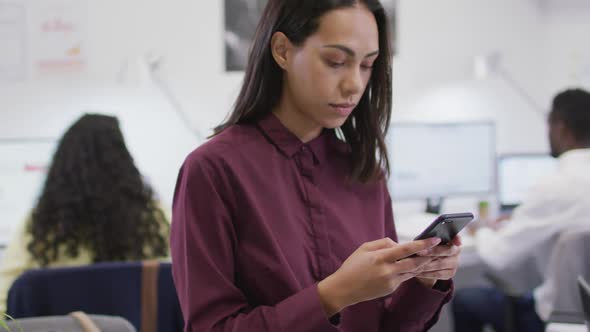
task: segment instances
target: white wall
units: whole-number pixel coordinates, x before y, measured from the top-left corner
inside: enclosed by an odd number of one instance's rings
[[[125,56],[136,56],[152,51],[165,56],[163,75],[193,119],[193,124],[207,134],[213,126],[220,123],[232,103],[241,82],[241,74],[228,74],[224,73],[223,16],[223,1],[201,1],[177,0],[172,2],[131,0],[125,1],[103,0],[90,3],[91,22],[90,37],[92,44],[91,72],[93,76],[108,78],[116,74],[118,67]]]
[[[494,75],[484,81],[476,81],[473,76],[473,61],[476,56],[496,51],[501,57],[501,67],[508,73],[537,101],[544,101],[538,82],[542,80],[542,59],[536,55],[544,38],[540,31],[541,19],[535,3],[527,1],[450,0],[446,1],[402,0],[400,4],[400,56],[395,59],[394,88],[395,112],[397,120],[414,119],[431,120],[492,119],[496,121],[498,138],[497,146],[498,152],[542,151],[546,149],[544,117],[536,113],[505,81]]]
[[[125,59],[135,59],[150,52],[164,56],[165,60],[161,73],[189,114],[193,126],[205,135],[210,134],[210,129],[221,121],[233,102],[241,81],[241,73],[224,73],[223,36],[223,1],[213,1],[93,0],[88,3],[88,31],[89,61],[88,74],[50,79],[42,79],[32,75],[26,83],[0,87],[0,137],[45,136],[57,137],[80,111],[89,109],[113,113],[120,116],[130,147],[143,171],[151,178],[166,204],[170,203],[177,170],[184,155],[199,143],[184,127],[164,98],[151,86],[119,85],[114,81]],[[533,151],[546,151],[544,118],[536,113],[500,79],[494,78],[484,81],[473,81],[472,76],[473,56],[492,51],[502,54],[502,65],[541,106],[546,108],[552,94],[558,89],[575,81],[569,72],[562,68],[572,68],[572,53],[588,58],[588,46],[583,45],[584,31],[590,31],[587,11],[572,20],[570,12],[547,16],[534,0],[399,0],[399,53],[394,62],[394,88],[395,120],[416,119],[428,121],[466,119],[493,119],[498,122],[498,152]],[[43,0],[26,0],[31,4]]]
[[[552,15],[546,15],[543,19],[543,29],[545,36],[542,47],[542,51],[545,55],[545,78],[541,83],[544,90],[549,93],[567,86],[582,86],[590,90],[590,45],[587,41],[590,30],[590,2],[584,8],[568,8],[553,11]]]

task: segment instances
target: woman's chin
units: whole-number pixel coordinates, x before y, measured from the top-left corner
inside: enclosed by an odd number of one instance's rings
[[[339,117],[337,118],[327,119],[324,121],[323,122],[323,127],[329,129],[334,129],[343,126],[346,121],[348,117]]]

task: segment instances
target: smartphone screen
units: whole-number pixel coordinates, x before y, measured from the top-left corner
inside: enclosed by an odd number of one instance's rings
[[[438,217],[420,234],[413,240],[420,240],[435,237],[441,238],[441,244],[445,244],[449,242],[470,222],[474,219],[474,215],[471,213],[456,213],[454,214],[443,214]]]

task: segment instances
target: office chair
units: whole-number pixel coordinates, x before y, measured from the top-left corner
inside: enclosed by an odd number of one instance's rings
[[[554,249],[546,275],[545,281],[539,288],[535,290],[536,296],[539,301],[539,312],[548,322],[577,323],[584,323],[584,318],[581,300],[579,296],[578,281],[578,276],[590,276],[590,228],[587,227],[581,228],[580,227],[564,231]]]
[[[53,332],[57,331],[62,332],[136,332],[136,329],[126,320],[120,317],[97,315],[87,315],[82,312],[75,312],[68,315],[60,316],[54,316],[27,318],[20,319],[7,322],[8,328],[12,331],[39,332]]]
[[[7,313],[15,318],[64,315],[76,311],[82,311],[87,313],[122,317],[126,319],[140,332],[156,332],[181,331],[184,325],[181,311],[172,277],[171,264],[154,261],[132,262],[102,263],[76,267],[41,269],[27,271],[16,280],[9,291],[7,303]]]
[[[584,316],[585,321],[589,331],[590,331],[590,285],[587,280],[580,276],[578,278],[578,283]]]
[[[502,291],[505,295],[508,303],[505,314],[505,331],[512,332],[517,332],[515,312],[515,307],[525,294],[535,289],[535,299],[541,302],[536,304],[539,316],[546,322],[583,323],[582,314],[578,298],[578,290],[576,286],[576,279],[578,275],[590,275],[590,227],[577,227],[561,232],[552,246],[547,264],[540,284],[532,283],[529,290],[524,290],[519,287],[514,287],[510,282],[510,274],[507,279],[505,275],[491,272],[486,275],[495,287]],[[530,260],[521,264],[522,269],[532,269],[534,265]]]

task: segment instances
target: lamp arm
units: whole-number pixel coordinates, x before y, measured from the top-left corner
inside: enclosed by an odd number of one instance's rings
[[[497,73],[512,89],[528,104],[530,108],[541,116],[546,117],[546,114],[543,108],[539,106],[536,102],[525,90],[509,73],[500,66],[496,70]]]

